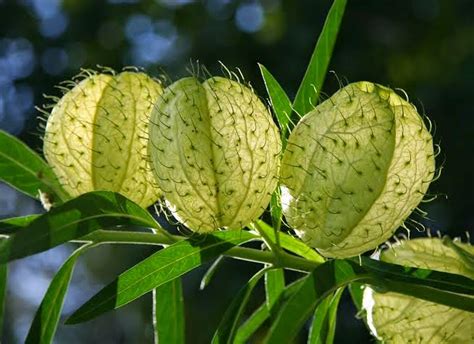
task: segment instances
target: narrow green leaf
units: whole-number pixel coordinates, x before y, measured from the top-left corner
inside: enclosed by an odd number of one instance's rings
[[[181,278],[177,278],[168,282],[153,290],[153,310],[154,332],[155,344],[163,343],[184,344],[185,342],[185,324],[184,303]]]
[[[336,327],[337,317],[337,313],[340,299],[344,290],[344,288],[340,288],[340,289],[336,291],[333,298],[332,299],[329,311],[328,318],[328,333],[326,339],[326,344],[333,344],[334,340]]]
[[[413,283],[407,283],[390,280],[379,284],[378,281],[368,281],[367,283],[376,288],[381,285],[382,290],[387,290],[387,285],[389,286],[388,291],[395,292],[440,304],[474,313],[474,299],[471,292],[470,296],[461,294],[453,293],[438,289],[432,288],[422,284],[418,285]]]
[[[344,287],[335,292],[331,305],[329,309],[328,320],[328,333],[326,339],[326,344],[333,344],[334,342],[334,337],[336,333],[337,311],[339,306],[339,301],[341,300],[342,292],[344,291]]]
[[[377,287],[387,290],[392,290],[392,286],[393,282],[397,282],[416,285],[423,287],[435,288],[445,292],[458,293],[469,295],[474,295],[474,280],[464,276],[426,269],[402,266],[379,261],[365,257],[358,257],[345,260],[351,263],[353,269],[360,275],[366,274],[368,276],[377,278]],[[449,298],[445,301],[449,303]]]
[[[270,213],[271,215],[274,234],[274,240],[277,247],[281,247],[280,239],[282,216],[281,198],[279,186],[273,193],[270,202]]]
[[[276,269],[268,270],[265,276],[265,285],[266,299],[267,305],[270,310],[280,297],[283,292],[285,288],[285,283],[284,270],[280,268]]]
[[[9,261],[44,251],[73,239],[79,238],[98,229],[105,229],[118,226],[137,226],[157,228],[158,224],[146,210],[119,194],[111,192],[100,191],[84,194],[63,204],[36,218],[21,230],[16,232],[0,243],[0,263]]]
[[[79,248],[68,258],[58,271],[51,282],[45,295],[36,313],[25,342],[28,343],[52,343],[54,335],[56,331],[64,301],[76,262],[81,253],[82,253],[90,246],[86,245]]]
[[[474,311],[474,301],[470,295],[474,295],[474,281],[463,276],[438,272],[424,269],[409,268],[377,261],[364,257],[356,259],[338,260],[331,260],[317,267],[312,273],[305,277],[305,281],[299,289],[280,310],[266,338],[266,343],[284,343],[289,342],[294,338],[317,305],[328,295],[337,289],[354,282],[365,283],[384,291],[392,291],[457,308],[469,311]],[[455,294],[456,292],[467,295]]]
[[[288,126],[292,110],[292,106],[291,102],[286,93],[283,89],[278,82],[268,70],[266,67],[261,64],[258,64],[260,69],[261,74],[269,97],[271,102],[272,107],[277,119],[281,132],[282,142],[284,148],[286,145],[286,141],[288,129]]]
[[[271,315],[277,313],[279,309],[299,288],[304,281],[304,279],[299,279],[286,287],[276,302],[275,301],[270,309],[266,301],[243,323],[238,330],[235,337],[235,343],[247,343],[249,338],[261,327],[261,325],[271,317]]]
[[[208,261],[217,257],[234,246],[239,245],[256,237],[247,231],[224,231],[206,235],[196,235],[187,240],[181,241],[157,252],[118,276],[114,281],[105,287],[83,305],[67,320],[68,325],[86,321],[110,310],[119,308],[158,287],[178,277]]]
[[[263,269],[254,275],[238,293],[225,313],[213,337],[212,342],[214,344],[221,344],[225,343],[230,344],[234,343],[236,333],[240,320],[253,290],[261,278],[266,273],[267,269]]]
[[[249,338],[260,328],[265,321],[269,319],[270,315],[270,311],[266,303],[263,303],[241,326],[238,330],[235,337],[235,344],[241,344],[248,343]]]
[[[333,51],[346,5],[347,0],[335,0],[328,14],[321,33],[319,37],[303,79],[297,92],[293,105],[294,110],[299,114],[303,115],[310,111],[317,103],[327,72],[329,64]]]
[[[351,283],[349,286],[349,291],[354,304],[358,311],[359,313],[362,309],[363,289],[363,284],[359,283]]]
[[[51,196],[54,201],[66,200],[68,196],[61,186],[48,164],[35,152],[18,139],[4,131],[0,130],[0,180],[5,182],[20,191],[34,198],[39,198],[39,190]]]
[[[336,333],[337,311],[337,310],[339,306],[339,302],[341,299],[342,293],[344,290],[344,288],[339,288],[334,294],[334,295],[331,300],[331,304],[329,307],[329,311],[327,316],[328,322],[328,329],[326,337],[326,344],[333,344],[334,340],[334,337]]]
[[[224,256],[219,256],[212,264],[206,272],[201,280],[200,286],[200,290],[204,290],[208,285],[212,279],[215,273],[222,264],[224,260]]]
[[[397,292],[405,295],[417,297],[421,299],[468,311],[474,312],[474,302],[472,298],[474,294],[474,280],[464,276],[425,269],[404,266],[377,261],[366,257],[361,257],[344,260],[350,264],[352,270],[351,275],[352,282],[358,282],[368,284],[377,290],[382,292],[387,291]]]
[[[313,318],[308,338],[308,344],[324,344],[328,329],[328,314],[332,300],[332,296],[328,296],[317,306],[313,316]]]
[[[40,216],[40,214],[33,214],[35,215],[30,215],[19,217],[10,218],[6,219],[0,220],[0,234],[10,234],[14,233],[20,229],[22,229],[26,227],[34,220]]]
[[[280,242],[282,247],[287,250],[291,252],[314,262],[322,263],[326,260],[320,255],[312,248],[303,243],[302,241],[289,235],[284,233],[280,233]]]
[[[321,263],[326,260],[315,251],[315,250],[308,246],[300,240],[280,231],[280,241],[281,247],[293,253],[310,260]],[[258,219],[256,222],[265,233],[267,235],[273,240],[275,240],[275,234],[273,228],[263,221]]]
[[[7,280],[8,278],[8,265],[6,264],[0,264],[0,339],[2,334],[4,316],[6,299]]]
[[[341,288],[333,294],[325,298],[316,308],[313,318],[313,320],[308,338],[308,344],[332,344],[334,340],[337,313],[339,302],[343,292],[344,288]]]
[[[280,310],[265,339],[265,343],[286,343],[291,342],[298,333],[317,305],[327,296],[336,289],[350,282],[356,276],[350,263],[343,260],[331,260],[319,266],[310,274],[306,277],[300,287]]]

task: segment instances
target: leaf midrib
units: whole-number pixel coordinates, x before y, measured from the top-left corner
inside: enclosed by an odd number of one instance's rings
[[[50,232],[40,234],[37,239],[33,244],[37,243],[38,241],[42,241],[46,237],[51,234],[56,233],[64,229],[79,223],[87,221],[98,218],[109,218],[107,217],[116,218],[126,218],[130,219],[135,220],[153,228],[157,229],[156,226],[149,223],[142,218],[132,215],[120,213],[108,213],[106,214],[101,214],[85,217],[68,223],[59,227],[55,227],[55,230],[49,231]],[[18,245],[14,247],[18,252],[18,248],[22,249],[27,248],[31,248],[30,242],[26,242],[26,245]],[[6,244],[12,241],[12,239],[7,239]],[[33,221],[35,222],[42,219],[40,218]],[[30,228],[37,224],[33,223]],[[91,231],[98,230],[95,229]]]

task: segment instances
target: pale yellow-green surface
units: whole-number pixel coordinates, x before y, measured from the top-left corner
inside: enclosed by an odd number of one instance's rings
[[[212,231],[221,228],[241,228],[259,217],[268,204],[272,193],[276,186],[281,146],[278,130],[268,110],[251,89],[237,82],[219,77],[209,79],[202,83],[195,78],[189,77],[180,80],[169,86],[165,91],[153,114],[149,149],[158,183],[174,216],[193,231],[202,232]]]
[[[147,140],[149,120],[154,105],[162,91],[161,85],[143,73],[125,72],[116,75],[100,74],[93,75],[83,80],[63,96],[53,109],[47,123],[44,140],[44,155],[67,192],[74,197],[89,191],[104,190],[119,192],[144,207],[151,205],[159,198],[160,192],[156,185],[147,156]]]
[[[474,343],[474,313],[456,309],[392,292],[382,293],[376,292],[369,287],[364,290],[363,306],[367,314],[367,322],[373,334],[385,343],[393,343],[446,344]],[[381,260],[392,263],[409,266],[425,268],[446,272],[459,274],[474,279],[473,264],[468,262],[469,258],[462,258],[463,255],[471,255],[471,261],[474,254],[474,248],[470,245],[459,243],[451,243],[461,250],[457,250],[439,238],[421,238],[402,242],[381,254]]]
[[[345,257],[354,256],[375,248],[390,237],[423,198],[435,170],[432,138],[413,105],[404,100],[388,88],[368,82],[357,82],[345,87],[304,116],[290,135],[282,163],[281,175],[283,211],[287,222],[304,241],[328,257]]]

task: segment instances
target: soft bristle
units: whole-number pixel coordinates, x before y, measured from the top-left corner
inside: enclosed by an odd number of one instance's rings
[[[200,74],[209,73],[205,67],[198,64],[189,68],[193,76],[179,80],[167,88],[158,102],[150,123],[150,143],[149,148],[157,181],[165,196],[167,205],[176,219],[196,232],[206,232],[223,228],[241,228],[259,216],[266,208],[277,182],[278,164],[281,147],[278,131],[266,107],[250,88],[234,80],[220,77],[211,77],[201,83]],[[238,74],[227,70],[230,76],[237,80],[243,80]]]
[[[64,94],[62,98],[47,96],[55,102],[47,119],[44,138],[44,154],[67,192],[73,196],[95,190],[107,190],[119,192],[143,206],[149,206],[157,200],[160,194],[147,160],[143,157],[147,155],[147,145],[148,121],[154,105],[162,90],[161,86],[145,74],[136,70],[117,73],[111,68],[99,66],[99,71],[84,69],[70,81],[61,83],[58,87]],[[43,107],[41,111],[45,116],[49,114]]]
[[[375,248],[393,234],[424,197],[435,173],[432,139],[415,107],[386,87],[366,82],[361,82],[346,86],[301,119],[289,137],[282,165],[283,210],[287,221],[299,236],[328,256],[341,257],[356,255]],[[408,219],[410,226],[421,230],[424,226],[419,221]],[[336,77],[342,87],[341,81]]]

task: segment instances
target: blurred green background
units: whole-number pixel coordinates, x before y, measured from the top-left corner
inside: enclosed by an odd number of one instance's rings
[[[0,0],[0,128],[19,136],[35,149],[41,150],[35,106],[45,103],[42,94],[60,95],[54,86],[78,73],[80,68],[94,68],[97,64],[119,69],[129,65],[141,66],[154,75],[166,74],[171,80],[187,75],[190,62],[200,61],[214,74],[221,74],[220,61],[230,68],[239,67],[262,97],[266,97],[256,62],[263,63],[281,83],[290,96],[294,96],[331,2],[311,0],[195,0]],[[443,169],[440,179],[430,187],[430,193],[439,197],[421,207],[429,213],[429,219],[414,218],[430,230],[465,238],[474,230],[474,104],[474,1],[468,0],[353,1],[349,2],[331,65],[338,77],[329,74],[323,91],[330,96],[339,86],[339,82],[366,80],[404,89],[421,112],[427,114],[434,124],[434,138],[441,146],[441,153],[437,159],[438,167]],[[11,264],[5,324],[1,343],[23,343],[34,313],[54,273],[74,247],[64,246]],[[185,277],[186,318],[189,343],[207,343],[234,294],[257,267],[251,264],[227,260],[207,290],[198,291],[203,268]],[[152,343],[151,311],[147,296],[119,310],[82,325],[60,326],[56,338],[56,343]],[[77,267],[64,309],[66,316],[117,274],[152,252],[150,248],[102,247],[88,253]],[[340,307],[336,343],[368,343],[373,341],[346,296]],[[36,203],[0,183],[0,218],[42,211]],[[250,308],[257,306],[264,293],[259,290]],[[412,235],[427,235],[412,225]]]

